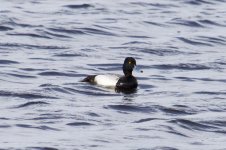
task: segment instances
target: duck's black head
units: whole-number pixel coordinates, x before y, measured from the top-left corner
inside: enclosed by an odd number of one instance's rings
[[[132,74],[132,72],[134,68],[136,65],[136,60],[132,57],[128,57],[126,58],[125,58],[123,66],[123,71],[126,77],[127,76],[131,76]]]

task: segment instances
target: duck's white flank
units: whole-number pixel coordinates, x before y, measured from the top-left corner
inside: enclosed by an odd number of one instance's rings
[[[96,83],[97,84],[102,86],[111,87],[115,87],[118,80],[119,80],[120,76],[118,75],[112,75],[108,74],[106,75],[97,75],[94,80]]]

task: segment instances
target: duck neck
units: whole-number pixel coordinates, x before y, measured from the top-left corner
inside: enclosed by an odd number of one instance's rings
[[[132,71],[124,71],[124,73],[125,77],[129,77],[132,76]]]

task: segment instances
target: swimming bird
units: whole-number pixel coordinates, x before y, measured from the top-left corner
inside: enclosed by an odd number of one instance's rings
[[[136,89],[138,85],[137,79],[132,74],[133,70],[136,65],[136,60],[132,57],[126,57],[123,64],[122,68],[124,75],[125,76],[114,75],[110,74],[102,75],[90,75],[83,79],[82,82],[88,82],[94,84],[95,84],[106,87],[113,87],[118,92],[127,92],[136,90]]]

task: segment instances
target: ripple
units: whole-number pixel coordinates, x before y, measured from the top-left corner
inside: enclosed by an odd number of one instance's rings
[[[180,63],[182,64],[170,64],[156,65],[152,65],[151,68],[161,69],[162,71],[162,69],[165,70],[177,69],[182,70],[207,70],[212,68],[204,65],[194,64],[184,64]]]
[[[88,126],[95,125],[87,122],[72,122],[74,123],[69,123],[66,125],[73,126]]]
[[[204,26],[197,21],[184,20],[176,18],[177,19],[173,19],[173,20],[167,23],[172,24],[187,26],[189,27],[204,28]]]
[[[51,147],[27,147],[26,149],[40,150],[59,150],[59,149]]]
[[[168,4],[156,3],[140,2],[131,2],[130,4],[134,5],[138,5],[144,7],[148,7],[152,6],[158,8],[165,8],[178,7],[178,6],[172,4]]]
[[[26,128],[30,128],[43,130],[47,130],[60,131],[59,129],[53,128],[45,125],[43,126],[35,126],[27,124],[16,124],[17,127]]]
[[[71,9],[84,9],[88,8],[93,7],[93,5],[87,4],[76,4],[78,5],[74,4],[76,5],[67,5],[63,6]]]
[[[42,72],[37,75],[46,76],[59,76],[74,77],[81,77],[81,74],[70,73],[66,73],[54,71],[45,71],[47,72]]]
[[[150,150],[179,150],[179,149],[171,147],[157,146],[159,147],[155,147]],[[137,149],[140,150],[146,150],[144,149]]]
[[[217,129],[219,128],[209,125],[207,125],[203,123],[199,123],[197,122],[184,119],[174,119],[176,120],[172,120],[168,122],[174,123],[186,129],[192,130],[207,131],[214,131],[212,130]]]
[[[171,108],[160,106],[159,105],[159,110],[160,110],[168,114],[174,115],[178,115],[176,116],[181,115],[190,115],[198,113],[197,112],[193,110],[186,108],[187,109],[183,108],[182,109],[180,108]]]
[[[7,73],[7,75],[8,75],[20,78],[38,78],[35,76],[27,75],[21,74]]]
[[[59,115],[47,113],[43,114],[42,114],[38,117],[37,117],[30,119],[27,120],[40,120],[42,121],[45,120],[59,120],[60,118],[60,120],[66,117],[60,114],[61,115]]]
[[[36,105],[34,106],[38,106],[45,105],[49,104],[49,103],[41,101],[37,101],[33,102],[28,102],[24,104],[22,104],[18,106],[14,107],[17,108],[22,108],[32,106]]]
[[[87,57],[87,55],[80,53],[59,53],[61,54],[56,54],[53,56],[62,57]]]
[[[213,46],[213,45],[209,43],[201,42],[193,40],[188,39],[183,37],[177,37],[178,39],[188,44],[202,46]]]
[[[113,94],[108,92],[110,91],[105,90],[107,91],[101,89],[100,87],[89,85],[91,86],[87,86],[79,87],[83,89],[79,90],[74,88],[64,88],[71,92],[76,93],[88,95],[95,96],[118,96],[118,94]]]
[[[166,27],[168,26],[160,23],[149,21],[144,21],[144,23],[149,24],[155,26],[162,27]]]
[[[9,97],[17,97],[27,99],[57,99],[56,97],[48,96],[43,95],[35,93],[18,93],[6,91],[0,91],[0,96]]]
[[[175,77],[175,79],[179,79],[183,81],[192,82],[194,82],[194,78],[184,77]]]
[[[205,91],[197,91],[199,92],[194,92],[195,94],[199,94],[212,95],[226,95],[226,92],[219,92]]]
[[[7,35],[20,36],[26,36],[34,38],[39,38],[52,39],[50,37],[42,35],[31,33],[7,33]]]
[[[71,34],[86,34],[82,31],[77,29],[72,29],[58,28],[48,28],[48,30],[56,32],[64,33]]]
[[[33,25],[28,23],[24,23],[23,21],[23,23],[19,23],[14,20],[15,19],[10,19],[9,21],[5,22],[7,24],[11,26],[17,27],[28,28],[36,28],[40,27],[40,28],[44,26],[42,25]],[[16,20],[18,20],[17,18]]]
[[[172,49],[168,48],[169,49],[165,48],[154,48],[156,49],[144,48],[133,47],[128,49],[134,50],[139,52],[151,54],[159,56],[169,56],[183,54],[194,54],[192,53],[187,53],[180,51],[176,49]]]
[[[151,113],[156,111],[156,109],[152,107],[147,106],[143,106],[127,105],[108,105],[103,107],[106,109],[111,109],[119,111],[130,112],[134,112],[147,113]]]
[[[202,121],[202,123],[209,124],[214,125],[212,126],[223,127],[223,129],[226,125],[226,121],[222,120],[212,120],[210,121]]]
[[[44,31],[45,34],[56,37],[61,38],[73,38],[71,37],[66,35],[54,33],[46,31]]]
[[[41,69],[29,68],[20,68],[20,70],[31,72],[36,71],[45,71],[45,69]]]
[[[137,121],[134,121],[134,123],[141,123],[148,122],[153,120],[157,120],[159,118],[144,118],[146,119],[141,119]]]
[[[88,33],[100,35],[116,36],[116,34],[112,33],[111,32],[98,29],[92,28],[80,28],[78,29],[85,31],[83,32]]]
[[[19,62],[10,60],[0,60],[0,64],[19,64]]]
[[[184,3],[192,5],[198,5],[209,4],[213,5],[214,3],[208,1],[202,0],[188,0],[190,1],[185,1]]]
[[[206,19],[204,20],[199,20],[200,23],[208,25],[212,25],[219,26],[226,27],[226,25],[223,25],[213,21]]]
[[[43,84],[39,86],[41,87],[46,91],[54,91],[66,94],[71,94],[73,93],[69,90],[66,89],[68,88],[58,86],[56,85]]]
[[[21,47],[29,49],[69,49],[66,47],[55,46],[47,45],[36,45],[26,44],[12,43],[0,43],[0,46],[5,47],[14,47],[18,48]]]
[[[8,125],[0,125],[0,128],[10,128],[12,126]]]
[[[226,45],[226,40],[223,39],[219,37],[218,38],[214,37],[202,36],[198,36],[198,38],[194,40],[197,40],[209,43],[215,44]]]
[[[13,28],[5,26],[0,26],[0,31],[4,31],[13,30]]]

